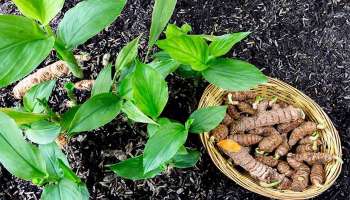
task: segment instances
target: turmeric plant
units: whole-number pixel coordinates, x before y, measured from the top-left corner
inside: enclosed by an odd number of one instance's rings
[[[194,166],[199,158],[199,152],[184,146],[189,133],[199,134],[213,129],[218,126],[225,116],[227,106],[216,106],[200,109],[191,114],[186,122],[178,122],[161,116],[162,112],[168,101],[168,87],[164,77],[171,73],[203,75],[209,82],[226,89],[243,90],[265,82],[266,78],[259,70],[249,63],[235,59],[219,58],[228,52],[232,46],[247,36],[248,32],[228,34],[221,36],[195,35],[188,35],[192,28],[187,24],[180,27],[169,24],[165,32],[166,39],[157,42],[159,36],[169,20],[176,4],[176,0],[167,1],[155,0],[155,6],[152,16],[152,21],[147,54],[152,53],[152,47],[156,43],[163,51],[154,54],[152,61],[148,62],[148,57],[145,58],[146,63],[141,62],[137,57],[138,44],[141,36],[128,43],[119,53],[113,65],[108,65],[102,69],[96,80],[76,83],[77,89],[91,89],[91,97],[81,105],[77,102],[73,92],[74,88],[74,83],[67,83],[65,87],[70,101],[68,105],[69,109],[63,114],[55,113],[48,105],[48,100],[54,84],[53,80],[63,74],[67,74],[68,70],[78,77],[82,77],[82,73],[72,53],[73,48],[83,43],[113,21],[119,15],[125,4],[126,0],[87,0],[77,4],[77,6],[68,11],[55,32],[50,27],[48,23],[57,12],[62,8],[63,0],[55,2],[40,2],[44,6],[39,6],[31,1],[14,1],[19,8],[26,17],[12,16],[0,16],[0,36],[9,37],[11,31],[20,31],[30,33],[26,38],[35,38],[35,45],[23,43],[24,37],[19,36],[12,43],[28,44],[28,49],[40,52],[34,55],[23,52],[19,55],[10,55],[9,58],[24,57],[28,65],[23,65],[19,60],[17,64],[24,67],[15,73],[4,54],[0,54],[0,70],[10,76],[0,77],[0,87],[6,86],[29,74],[37,66],[43,61],[52,48],[56,50],[58,57],[64,61],[60,68],[62,73],[55,74],[43,70],[28,77],[14,89],[17,98],[24,98],[23,108],[2,108],[0,111],[5,113],[23,128],[25,134],[30,141],[41,145],[52,144],[56,139],[64,140],[62,136],[72,137],[79,133],[93,130],[106,124],[113,120],[118,114],[123,113],[132,121],[147,124],[148,139],[144,153],[107,167],[120,176],[134,180],[150,178],[162,172],[169,166],[184,168]],[[61,187],[66,190],[71,199],[87,199],[88,195],[86,189],[82,188],[80,179],[70,173],[66,165],[62,165],[62,161],[58,160],[59,167],[70,180],[60,179],[54,182],[47,181],[40,176],[40,180],[34,181],[45,185],[45,189],[42,195],[42,199],[47,199]],[[12,21],[23,24],[22,29],[18,30],[11,26]],[[74,188],[69,181],[75,182],[79,194],[66,188]],[[245,110],[244,105],[238,107],[241,111]],[[9,45],[0,43],[0,48]],[[43,8],[51,10],[44,13]],[[33,84],[28,87],[27,83]],[[40,93],[46,90],[44,94]]]
[[[67,199],[82,200],[88,200],[89,194],[85,185],[73,172],[70,168],[67,160],[65,156],[54,142],[42,142],[46,144],[35,145],[26,141],[22,134],[22,130],[19,128],[14,120],[5,114],[0,112],[0,162],[7,170],[17,177],[25,180],[32,181],[33,184],[43,187],[42,200],[57,199],[63,200]],[[31,134],[41,134],[37,132]],[[66,191],[63,193],[59,191]]]
[[[0,88],[4,87],[22,78],[31,72],[48,56],[52,49],[56,50],[58,58],[66,62],[70,71],[79,78],[83,77],[82,71],[73,55],[72,50],[77,46],[82,44],[102,30],[117,18],[126,4],[126,0],[86,0],[79,3],[67,12],[59,24],[56,33],[51,28],[49,23],[63,7],[64,0],[12,0],[24,16],[10,15],[0,15],[0,54]],[[29,80],[26,84],[30,84]],[[43,78],[39,76],[38,79]]]
[[[228,34],[220,36],[206,35],[191,35],[187,33],[191,31],[190,25],[179,27],[172,24],[169,24],[165,32],[166,38],[157,42],[157,46],[164,51],[155,55],[155,61],[151,62],[151,66],[158,67],[155,63],[162,62],[167,62],[166,67],[172,67],[171,71],[175,71],[181,75],[183,75],[183,71],[187,70],[188,73],[196,74],[196,76],[202,76],[211,83],[221,88],[234,91],[238,91],[250,89],[250,88],[267,81],[266,77],[253,65],[241,60],[220,57],[227,54],[232,47],[241,40],[248,36],[250,32],[243,32]]]
[[[122,112],[126,113],[129,118],[137,122],[148,123],[148,140],[143,154],[108,167],[118,175],[133,180],[153,177],[161,172],[169,165],[181,167],[179,158],[191,160],[186,166],[193,166],[196,162],[195,151],[186,150],[183,145],[186,140],[188,133],[200,133],[212,130],[225,118],[226,106],[212,107],[195,111],[184,124],[165,118],[160,118],[161,113],[168,99],[168,89],[164,78],[173,72],[186,76],[195,76],[202,75],[210,82],[222,88],[236,90],[244,90],[267,81],[266,77],[256,68],[252,65],[243,61],[231,59],[224,59],[218,58],[224,55],[238,42],[250,33],[236,33],[219,36],[193,35],[187,34],[193,29],[187,23],[180,27],[172,24],[168,25],[165,31],[166,39],[156,41],[170,18],[176,4],[176,0],[166,1],[155,0],[147,55],[144,61],[148,61],[148,56],[154,43],[164,51],[154,53],[153,60],[147,63],[142,63],[136,60],[129,66],[119,66],[116,62],[115,66],[116,72],[113,76],[116,83],[116,92],[123,100]],[[229,129],[220,125],[212,134],[216,140],[226,137]],[[134,115],[131,111],[138,112],[142,119]],[[244,104],[238,107],[246,111]],[[212,40],[208,46],[207,40]],[[250,108],[250,113],[256,112]],[[229,118],[235,118],[233,113]],[[131,171],[131,166],[137,169]],[[230,121],[227,115],[226,120]]]

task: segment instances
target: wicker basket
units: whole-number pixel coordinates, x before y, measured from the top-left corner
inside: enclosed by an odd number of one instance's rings
[[[210,156],[214,163],[219,169],[223,173],[241,186],[251,191],[267,197],[278,199],[305,199],[314,197],[320,194],[329,188],[335,182],[341,171],[341,163],[337,161],[334,161],[326,165],[325,169],[326,173],[326,181],[322,187],[311,186],[306,190],[302,192],[295,192],[288,190],[279,190],[271,188],[265,188],[261,186],[247,174],[243,174],[236,170],[234,166],[228,162],[226,158],[221,154],[215,146],[209,139],[208,132],[200,135],[203,144],[206,148]],[[341,142],[337,131],[329,118],[319,105],[317,105],[314,101],[304,94],[291,86],[277,79],[269,78],[268,83],[259,86],[253,90],[258,94],[268,97],[277,96],[279,100],[281,100],[300,108],[304,111],[308,119],[321,124],[325,125],[325,129],[320,131],[320,135],[324,145],[320,151],[325,152],[341,157]],[[209,85],[204,92],[198,107],[214,106],[222,104],[222,98],[225,91],[213,85]]]

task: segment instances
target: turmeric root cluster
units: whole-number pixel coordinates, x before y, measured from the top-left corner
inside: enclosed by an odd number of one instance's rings
[[[211,140],[215,142],[220,150],[233,160],[234,164],[242,168],[263,187],[274,187],[281,190],[290,190],[301,192],[305,190],[311,185],[318,187],[324,183],[325,179],[325,165],[328,163],[338,159],[332,155],[320,152],[322,144],[318,130],[324,127],[311,121],[306,120],[304,112],[300,109],[281,101],[276,98],[268,99],[261,96],[257,96],[252,92],[229,92],[224,97],[223,102],[228,105],[226,116],[220,125],[210,132]]]

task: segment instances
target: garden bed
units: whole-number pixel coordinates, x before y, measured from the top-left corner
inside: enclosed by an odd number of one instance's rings
[[[348,117],[350,113],[350,21],[350,6],[343,1],[290,1],[248,1],[200,0],[190,1],[179,1],[171,21],[180,24],[186,22],[192,25],[194,33],[220,34],[239,31],[251,31],[252,33],[245,41],[239,44],[229,53],[229,57],[238,57],[247,60],[262,69],[266,75],[278,78],[296,87],[315,100],[328,114],[339,131],[343,145],[344,163],[342,172],[336,183],[318,198],[348,199],[350,182],[349,173],[350,126]],[[121,116],[102,128],[76,137],[68,145],[66,151],[73,168],[86,183],[92,199],[241,199],[259,198],[261,197],[238,186],[218,171],[206,153],[196,135],[191,135],[188,146],[200,148],[202,153],[201,161],[193,168],[183,170],[171,169],[157,177],[146,181],[134,181],[126,180],[106,171],[104,165],[114,163],[141,152],[144,147],[146,138],[145,125],[130,124],[126,117]],[[110,53],[114,57],[124,44],[142,33],[147,33],[151,18],[152,0],[135,0],[128,3],[121,16],[107,29],[83,45],[78,47],[77,53],[86,52],[90,54],[91,60],[84,63],[84,74],[86,78],[95,78],[100,70],[103,54]],[[172,74],[168,79],[170,95],[164,116],[184,122],[197,107],[199,99],[207,83],[203,81],[184,79]],[[38,199],[41,191],[30,183],[14,178],[1,166],[0,171],[0,199]],[[63,82],[77,79],[70,77],[59,81],[50,102],[56,111],[62,112],[66,109],[64,103],[68,99],[63,89]],[[20,104],[11,95],[12,86],[0,90],[0,107],[8,107]],[[16,13],[15,7],[6,0],[0,4],[0,13]],[[80,1],[67,0],[63,12],[72,7]],[[140,54],[144,55],[146,51],[145,37],[141,42]],[[82,100],[89,95],[84,93],[78,95]],[[45,63],[50,63],[55,55],[51,56]],[[54,22],[63,17],[61,13]]]

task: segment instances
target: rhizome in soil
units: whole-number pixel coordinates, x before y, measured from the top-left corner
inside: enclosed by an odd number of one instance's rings
[[[306,0],[273,0],[269,1],[259,0],[240,1],[224,0],[179,0],[171,22],[181,25],[186,22],[192,25],[194,33],[221,34],[238,31],[252,31],[251,35],[232,50],[229,55],[247,60],[262,69],[266,75],[278,78],[296,87],[311,97],[328,113],[338,130],[342,140],[344,165],[340,176],[334,185],[316,199],[348,199],[350,188],[350,161],[348,157],[350,148],[350,77],[350,5],[348,0]],[[242,188],[229,179],[216,168],[203,148],[198,137],[192,136],[189,141],[189,146],[201,149],[202,154],[201,161],[194,168],[183,170],[169,169],[166,173],[146,181],[131,181],[123,179],[105,170],[104,165],[114,163],[141,152],[145,143],[146,135],[144,125],[129,123],[126,117],[120,116],[107,125],[92,132],[84,133],[71,140],[65,150],[74,169],[86,182],[92,199],[253,199],[262,197]],[[109,53],[113,60],[124,44],[142,33],[148,33],[153,2],[149,0],[135,0],[129,1],[121,16],[109,27],[84,45],[78,47],[75,53],[90,53],[91,59],[84,63],[85,78],[95,78],[101,69],[103,55]],[[172,74],[168,79],[170,95],[170,99],[163,115],[183,122],[191,112],[195,110],[199,99],[207,83],[201,80],[184,79]],[[0,199],[38,199],[42,191],[29,183],[16,179],[0,166]],[[49,103],[60,113],[66,109],[67,96],[62,86],[65,81],[78,81],[72,77],[60,79]],[[21,104],[10,95],[13,85],[0,90],[0,107],[7,107]],[[0,4],[0,13],[19,14],[14,5],[6,0]],[[66,0],[64,12],[79,2],[78,0]],[[140,57],[144,56],[146,49],[146,38],[142,39],[140,47]],[[54,61],[55,56],[53,52],[43,65]],[[81,100],[87,98],[89,94],[78,93]],[[61,13],[53,22],[54,27],[62,17]]]

